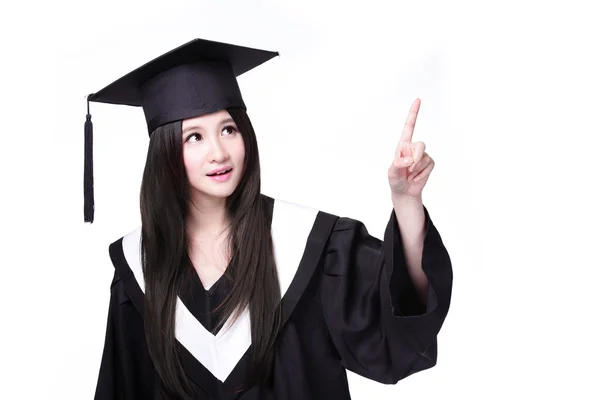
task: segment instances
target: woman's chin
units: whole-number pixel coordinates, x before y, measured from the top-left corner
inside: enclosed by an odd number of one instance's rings
[[[202,197],[207,198],[215,198],[222,199],[227,198],[235,191],[235,186],[231,185],[222,185],[221,187],[213,188],[205,188],[207,187],[199,188],[197,187],[193,188],[193,192]]]

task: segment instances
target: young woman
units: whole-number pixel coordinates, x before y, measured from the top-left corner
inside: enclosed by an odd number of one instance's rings
[[[196,39],[152,61],[87,98],[91,101],[141,106],[145,114],[150,139],[140,195],[141,227],[116,240],[109,249],[114,269],[106,336],[95,399],[241,399],[326,400],[350,399],[346,369],[388,385],[435,365],[437,358],[437,336],[449,309],[453,274],[449,256],[420,196],[434,164],[423,143],[412,143],[412,134],[420,102],[416,101],[410,111],[396,154],[388,171],[393,209],[382,241],[370,236],[362,222],[262,195],[257,140],[235,77],[273,57],[278,53]],[[86,164],[86,221],[93,222],[91,162]],[[88,157],[91,149],[91,117],[88,112],[86,127]]]

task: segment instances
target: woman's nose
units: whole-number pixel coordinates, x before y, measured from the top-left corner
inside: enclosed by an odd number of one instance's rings
[[[222,144],[219,140],[214,141],[212,144],[210,153],[210,157],[213,161],[217,162],[221,162],[227,159],[228,155],[226,150]]]

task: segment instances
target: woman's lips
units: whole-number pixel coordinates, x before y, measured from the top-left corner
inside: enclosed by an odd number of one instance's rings
[[[216,175],[207,176],[210,178],[216,181],[221,182],[228,180],[231,177],[233,168],[232,170],[231,168],[227,173],[215,174]]]

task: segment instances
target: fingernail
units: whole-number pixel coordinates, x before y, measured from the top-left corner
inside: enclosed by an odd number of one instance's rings
[[[407,164],[411,164],[413,162],[412,158],[405,158],[404,163]]]

